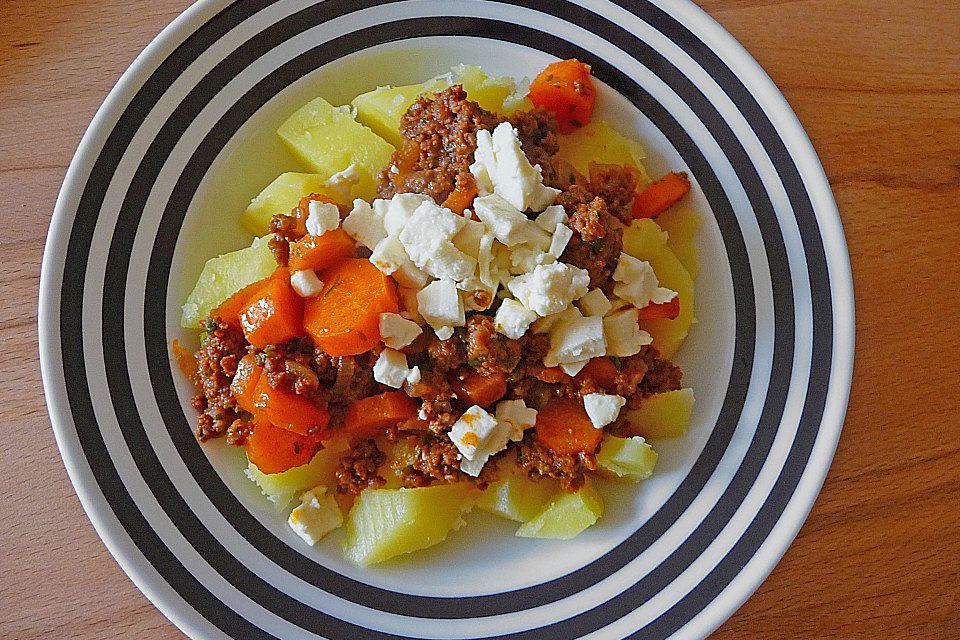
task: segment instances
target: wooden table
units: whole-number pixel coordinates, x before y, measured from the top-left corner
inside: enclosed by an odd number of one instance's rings
[[[960,296],[960,5],[954,0],[701,0],[700,4],[730,30],[765,67],[796,110],[820,154],[836,195],[850,248],[857,299],[856,369],[846,426],[828,479],[807,523],[780,564],[752,598],[714,636],[719,639],[769,638],[959,638],[960,630]],[[0,238],[0,422],[0,465],[6,480],[0,491],[0,638],[182,638],[122,573],[94,533],[63,470],[44,404],[37,361],[36,304],[41,252],[54,201],[68,163],[91,116],[122,71],[155,34],[188,4],[183,0],[96,1],[92,0],[0,0],[0,213],[7,231]]]

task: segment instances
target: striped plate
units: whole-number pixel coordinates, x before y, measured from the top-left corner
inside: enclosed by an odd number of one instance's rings
[[[698,638],[707,635],[753,592],[789,545],[816,497],[839,437],[852,373],[853,295],[844,237],[828,183],[800,124],[769,79],[743,49],[705,14],[686,0],[400,0],[389,2],[370,0],[205,0],[190,8],[162,33],[125,73],[94,119],[68,171],[51,224],[43,263],[40,320],[43,378],[51,419],[66,466],[92,523],[122,567],[159,609],[192,638],[397,638]],[[334,539],[313,549],[304,546],[239,471],[242,453],[216,444],[200,448],[191,432],[190,390],[168,355],[183,300],[205,259],[245,242],[235,218],[254,194],[281,170],[297,170],[272,133],[288,113],[317,94],[339,104],[377,85],[417,82],[460,63],[480,64],[491,73],[530,77],[551,60],[571,56],[590,63],[600,86],[600,116],[641,137],[647,148],[650,174],[685,168],[695,181],[692,204],[704,216],[696,325],[678,359],[698,397],[689,437],[659,444],[661,466],[650,482],[607,492],[607,516],[572,542],[519,540],[505,523],[477,514],[444,545],[405,560],[362,570],[343,560]]]

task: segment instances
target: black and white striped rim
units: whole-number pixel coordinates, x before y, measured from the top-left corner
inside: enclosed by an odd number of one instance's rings
[[[66,178],[48,238],[41,285],[40,330],[44,385],[59,445],[75,486],[97,530],[125,570],[160,609],[192,637],[460,638],[701,637],[722,622],[760,583],[792,540],[820,488],[842,425],[852,365],[853,315],[849,267],[837,213],[817,158],[792,114],[766,76],[735,42],[692,4],[646,2],[463,1],[247,0],[238,3],[200,2],[167,28],[125,74],[92,123]],[[392,42],[423,41],[452,34],[584,60],[657,127],[685,161],[717,220],[734,308],[727,386],[708,440],[677,488],[631,533],[581,564],[529,584],[475,590],[455,597],[376,583],[323,564],[285,543],[229,490],[192,437],[167,355],[175,303],[170,295],[185,218],[208,170],[244,123],[278,93],[325,64]]]

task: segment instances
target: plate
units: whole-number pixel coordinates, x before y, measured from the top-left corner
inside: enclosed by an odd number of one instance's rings
[[[193,5],[158,36],[124,74],[91,123],[66,176],[49,231],[42,269],[39,329],[43,378],[49,411],[65,465],[92,523],[125,572],[171,621],[194,638],[699,638],[709,634],[747,598],[772,569],[803,523],[827,472],[842,426],[853,366],[853,297],[848,257],[836,206],[816,154],[788,105],[754,60],[717,24],[690,2],[411,0],[394,1],[210,0]],[[205,258],[247,243],[235,219],[247,201],[280,171],[297,169],[272,132],[288,113],[318,94],[338,104],[378,85],[420,81],[459,63],[480,64],[490,73],[530,77],[551,60],[570,57],[589,62],[599,83],[601,117],[645,141],[651,175],[682,168],[694,178],[691,204],[706,220],[698,241],[704,267],[698,281],[697,324],[678,359],[698,396],[689,437],[661,444],[659,473],[639,487],[607,492],[607,516],[572,542],[519,540],[505,524],[479,514],[439,548],[379,567],[360,569],[342,560],[334,540],[307,549],[241,474],[235,448],[198,445],[191,432],[190,390],[170,358],[169,343],[181,335],[178,311]]]

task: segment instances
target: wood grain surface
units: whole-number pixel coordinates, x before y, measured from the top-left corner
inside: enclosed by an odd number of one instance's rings
[[[703,0],[699,3],[737,37],[767,70],[793,106],[819,152],[837,198],[851,253],[857,305],[856,367],[847,421],[832,468],[808,522],[771,576],[714,637],[721,640],[752,638],[960,638],[960,287],[960,4],[954,0]],[[188,4],[183,0],[0,0],[0,216],[7,231],[0,236],[0,464],[5,476],[0,495],[0,638],[182,638],[125,576],[94,533],[67,478],[54,441],[42,394],[38,364],[36,312],[41,253],[53,205],[68,163],[96,108],[134,56]]]

